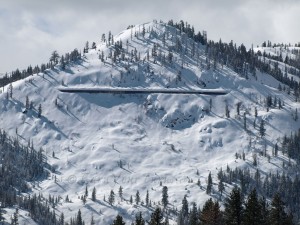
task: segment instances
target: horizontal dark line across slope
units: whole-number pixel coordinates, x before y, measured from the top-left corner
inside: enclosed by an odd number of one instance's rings
[[[154,93],[169,94],[193,94],[214,95],[223,95],[228,94],[228,91],[227,91],[223,89],[207,89],[193,90],[171,89],[154,89],[132,88],[101,88],[89,88],[67,87],[63,87],[58,89],[60,92],[71,93],[97,93],[128,94],[150,94]]]

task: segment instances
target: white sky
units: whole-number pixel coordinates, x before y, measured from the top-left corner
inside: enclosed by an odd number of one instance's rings
[[[278,43],[295,43],[300,42],[300,0],[294,0],[164,0],[57,0],[46,1],[41,0],[0,0],[0,72],[8,72],[17,68],[23,69],[30,65],[35,65],[47,62],[52,51],[57,50],[60,54],[70,51],[75,48],[82,49],[86,41],[99,41],[102,33],[107,33],[110,29],[114,35],[125,29],[130,24],[138,24],[156,19],[166,21],[172,19],[176,22],[183,20],[194,26],[196,31],[206,30],[210,39],[217,40],[221,39],[227,42],[231,40],[239,44],[243,43],[250,47],[252,43],[256,46],[267,40]]]

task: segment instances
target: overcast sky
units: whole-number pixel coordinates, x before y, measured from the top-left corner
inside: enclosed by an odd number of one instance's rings
[[[35,65],[47,62],[52,51],[56,50],[61,54],[77,48],[83,48],[85,41],[99,41],[102,33],[107,33],[110,29],[114,35],[123,30],[130,24],[137,24],[154,20],[162,20],[166,22],[171,18],[175,21],[185,20],[194,26],[196,31],[206,30],[210,39],[228,41],[233,40],[239,44],[243,43],[250,47],[252,43],[256,46],[266,40],[274,42],[295,43],[300,41],[300,0],[146,0],[53,0],[49,1],[43,0],[0,0],[0,72],[8,72],[17,68],[23,69],[29,65]]]

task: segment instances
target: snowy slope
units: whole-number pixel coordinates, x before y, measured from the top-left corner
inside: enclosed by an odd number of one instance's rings
[[[300,54],[295,54],[295,50],[296,51],[300,52],[300,47],[256,47],[258,48],[254,48],[254,52],[256,52],[260,51],[263,55],[264,52],[267,56],[268,57],[262,57],[264,56],[259,57],[261,61],[272,62],[270,63],[273,69],[275,66],[275,64],[278,64],[278,67],[284,74],[286,70],[292,69],[298,72],[299,72],[299,69],[285,63],[284,62],[285,58],[287,57],[290,59],[299,59],[300,55]],[[288,78],[292,78],[299,83],[300,77],[289,73],[287,73]],[[281,55],[283,62],[278,61],[273,59],[268,58],[269,56],[280,57]]]
[[[134,33],[142,31],[142,24],[122,32],[114,37],[115,42],[122,40],[128,61],[114,62],[108,57],[103,64],[99,58],[102,50],[106,58],[113,48],[105,43],[98,43],[97,48],[89,50],[81,63],[69,65],[64,71],[59,65],[43,74],[36,74],[23,80],[13,83],[13,99],[6,100],[6,92],[0,95],[0,109],[1,127],[11,135],[16,136],[24,143],[32,141],[36,149],[42,147],[48,157],[48,162],[55,166],[57,172],[34,187],[34,191],[46,195],[60,195],[62,198],[57,208],[57,214],[64,212],[66,219],[74,216],[80,208],[87,223],[93,215],[98,224],[108,224],[119,212],[129,222],[139,210],[149,214],[147,207],[128,203],[129,198],[139,190],[143,202],[148,189],[151,200],[157,203],[161,200],[162,186],[166,185],[169,190],[170,208],[180,207],[183,196],[187,195],[189,202],[203,203],[210,197],[196,183],[199,178],[202,186],[206,187],[208,173],[211,172],[215,182],[219,168],[248,166],[252,161],[252,154],[258,151],[266,143],[269,156],[277,140],[284,135],[299,129],[299,121],[294,121],[292,115],[299,104],[294,102],[293,97],[277,90],[279,82],[267,74],[257,73],[258,80],[251,76],[246,80],[225,66],[218,66],[217,70],[206,70],[205,46],[198,45],[200,54],[199,61],[173,52],[173,63],[162,65],[159,61],[155,63],[150,53],[154,43],[158,45],[162,55],[168,56],[168,46],[173,46],[180,33],[167,25],[153,22],[144,24],[146,33],[144,38],[140,33],[135,37]],[[127,95],[74,93],[63,93],[58,90],[62,87],[91,88],[101,87],[174,88],[183,90],[208,89],[221,89],[230,90],[229,94],[222,96],[192,95],[152,94]],[[259,168],[264,172],[275,171],[282,167],[285,156],[271,157],[271,163],[264,157],[259,156]],[[269,95],[278,96],[285,104],[284,109],[270,109],[268,113],[263,100]],[[266,142],[259,137],[258,125],[253,127],[255,106],[258,110],[257,125],[262,118],[266,121],[267,136]],[[116,196],[116,203],[112,206],[103,200],[103,195],[107,197],[112,189],[117,194],[119,186],[123,186],[124,200]],[[247,132],[243,126],[243,116],[236,115],[236,105],[242,102],[240,115],[247,114]],[[34,103],[34,109],[24,113],[26,95]],[[86,184],[89,189],[89,197],[85,206],[79,198],[84,193]],[[131,61],[131,52],[136,49],[140,56],[140,62]],[[97,189],[97,202],[91,201],[90,196],[93,186]],[[246,152],[246,161],[234,158],[236,153]],[[37,112],[38,105],[42,104],[42,117],[38,119]],[[230,108],[230,118],[225,117],[225,104]],[[162,41],[163,35],[166,35],[165,48]],[[63,201],[68,194],[71,202]],[[148,50],[150,54],[150,61],[146,60]],[[212,100],[212,109],[209,113],[210,99]],[[177,78],[181,70],[181,79]],[[226,193],[231,188],[227,186]]]

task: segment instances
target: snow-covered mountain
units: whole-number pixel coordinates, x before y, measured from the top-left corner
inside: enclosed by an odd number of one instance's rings
[[[299,105],[292,93],[278,90],[278,86],[286,86],[271,75],[258,71],[253,75],[243,76],[235,72],[225,63],[218,63],[209,58],[206,45],[196,43],[184,33],[172,26],[155,21],[130,27],[119,34],[96,43],[95,48],[90,48],[78,62],[70,63],[63,69],[60,62],[53,68],[12,83],[12,98],[9,97],[11,85],[4,86],[0,98],[0,108],[1,128],[24,144],[31,142],[36,149],[42,148],[47,156],[47,160],[55,169],[48,178],[32,185],[33,192],[47,195],[62,196],[55,209],[58,216],[63,212],[67,220],[81,210],[84,221],[89,222],[93,214],[96,224],[109,224],[119,212],[127,222],[131,222],[137,212],[142,211],[146,218],[151,211],[148,207],[129,202],[131,196],[135,197],[137,190],[144,203],[147,189],[153,206],[161,204],[162,187],[167,185],[169,196],[169,209],[180,208],[182,198],[185,194],[190,202],[196,202],[200,206],[210,197],[218,198],[218,172],[228,166],[232,168],[249,168],[251,173],[260,170],[262,174],[285,172],[289,169],[283,166],[283,162],[289,161],[286,155],[273,156],[274,147],[284,135],[298,130],[300,123],[295,118]],[[179,90],[220,89],[228,91],[227,95],[171,94],[158,93],[148,94],[115,94],[65,93],[60,91],[61,88],[96,88],[175,89]],[[282,102],[283,108],[265,106],[268,95]],[[212,173],[214,194],[206,195],[207,176]],[[115,202],[111,207],[107,200],[112,189],[116,195]],[[266,134],[262,139],[259,127],[262,119],[265,123]],[[89,192],[86,204],[79,198],[85,194],[86,185]],[[90,195],[95,186],[97,201],[92,201]],[[253,156],[257,154],[258,167],[252,166]],[[227,183],[223,199],[233,186]],[[123,200],[118,196],[119,186],[123,187]],[[26,110],[26,96],[33,107]],[[299,77],[288,73],[298,82]],[[245,160],[235,156],[244,154]],[[42,112],[39,118],[39,104]],[[262,52],[268,49],[258,48]],[[70,201],[64,201],[67,195]],[[264,150],[266,155],[260,154]],[[175,50],[181,48],[180,52]]]

